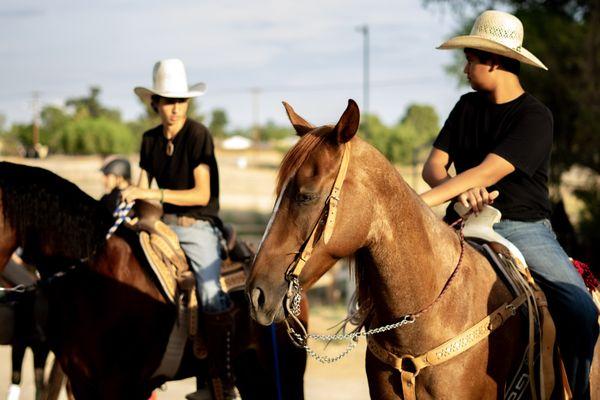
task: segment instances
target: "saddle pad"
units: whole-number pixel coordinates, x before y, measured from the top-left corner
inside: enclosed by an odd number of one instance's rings
[[[165,244],[164,240],[158,236],[150,234],[146,232],[140,232],[139,236],[141,246],[154,273],[160,284],[160,288],[164,295],[171,303],[175,303],[175,298],[177,286],[176,277],[176,268],[171,261],[168,255],[165,255],[165,250],[168,254],[170,250],[169,246]]]

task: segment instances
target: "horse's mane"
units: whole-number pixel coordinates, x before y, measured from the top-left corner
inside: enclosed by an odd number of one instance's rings
[[[2,194],[3,217],[15,231],[18,244],[24,248],[26,254],[35,256],[39,254],[40,243],[52,250],[53,255],[72,260],[77,260],[88,257],[105,242],[104,237],[112,222],[110,214],[102,204],[83,192],[74,184],[45,169],[6,162],[0,162],[0,190]]]
[[[295,174],[297,170],[306,160],[315,148],[322,144],[326,139],[326,134],[330,132],[331,127],[327,126],[323,126],[303,135],[300,139],[285,155],[281,163],[277,179],[276,192],[278,195],[287,181]]]

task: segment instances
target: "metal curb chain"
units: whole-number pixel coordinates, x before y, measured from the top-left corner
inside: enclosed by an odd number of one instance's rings
[[[307,334],[303,335],[296,332],[288,323],[288,333],[293,336],[292,339],[295,343],[302,344],[300,347],[304,348],[308,355],[323,364],[335,363],[349,354],[357,345],[358,338],[362,336],[366,337],[393,330],[402,326],[412,324],[416,321],[416,316],[410,314],[403,316],[399,322],[364,331],[357,331],[352,333],[331,335],[315,334]],[[335,356],[320,355],[307,345],[308,339],[326,342],[334,340],[348,340],[349,344],[341,353]],[[302,290],[297,277],[293,277],[290,282],[289,289],[289,293],[294,293],[292,296],[291,312],[298,323],[300,323],[297,319],[300,313],[301,292]]]

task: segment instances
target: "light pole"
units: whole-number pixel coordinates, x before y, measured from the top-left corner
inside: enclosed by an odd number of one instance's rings
[[[369,115],[369,50],[369,26],[366,24],[356,27],[356,30],[361,33],[362,33],[363,37],[363,110],[362,115]],[[368,131],[367,118],[364,121],[365,130]]]

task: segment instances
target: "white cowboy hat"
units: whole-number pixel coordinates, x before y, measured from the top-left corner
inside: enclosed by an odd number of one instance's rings
[[[190,98],[202,95],[206,90],[206,83],[198,83],[192,86],[188,86],[186,73],[184,65],[182,61],[178,59],[166,59],[157,62],[154,66],[153,71],[153,88],[135,87],[134,91],[144,102],[149,103],[152,95],[157,95],[168,98]]]
[[[457,36],[441,44],[438,49],[472,48],[504,56],[548,71],[548,69],[537,57],[523,47],[522,48],[524,32],[522,23],[517,17],[505,12],[493,10],[488,10],[478,16],[469,35]]]

